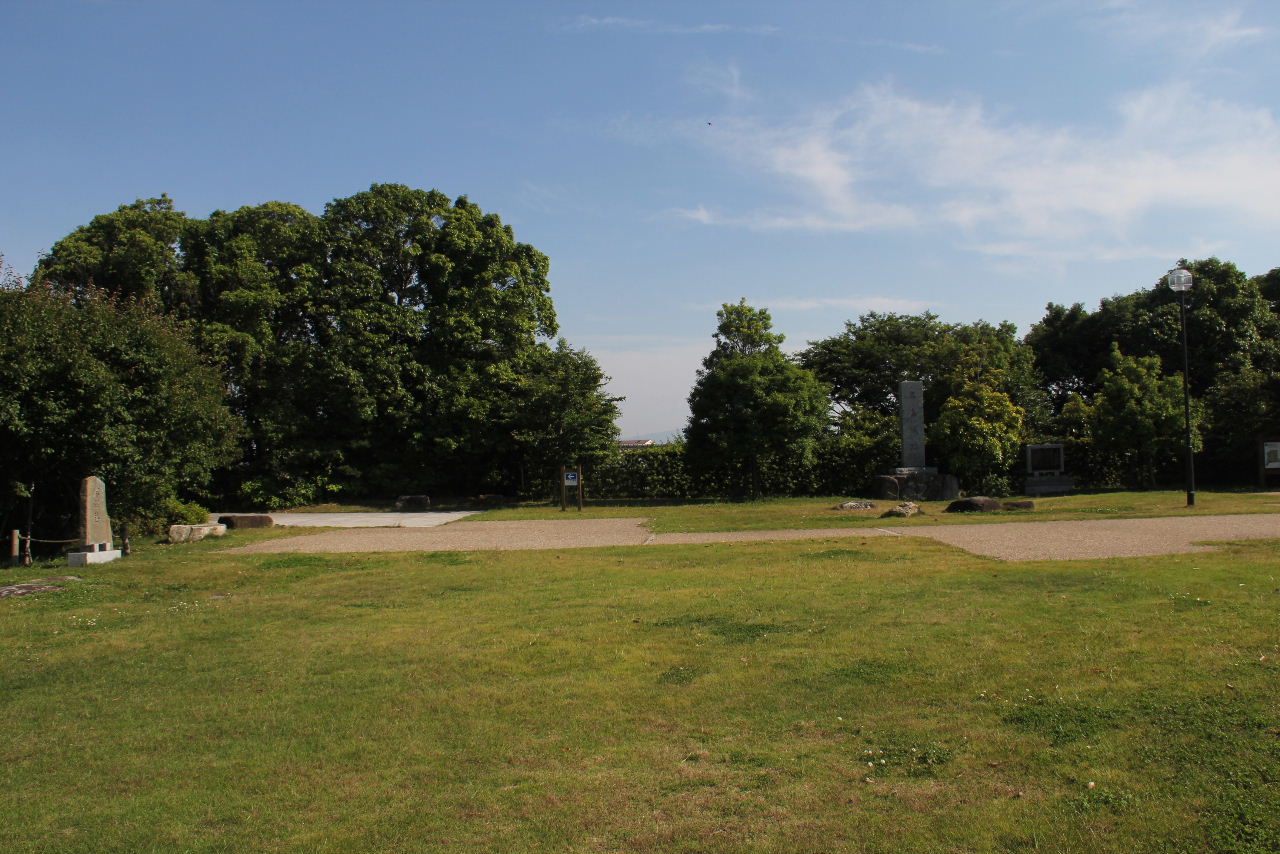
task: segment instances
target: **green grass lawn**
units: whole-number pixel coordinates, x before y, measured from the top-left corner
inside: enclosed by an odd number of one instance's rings
[[[281,533],[261,530],[185,546],[146,546],[130,559],[77,570],[84,579],[62,592],[0,600],[4,719],[1,851],[1276,851],[1280,845],[1280,542],[1249,542],[1216,553],[1102,561],[1001,563],[924,540],[881,538],[535,552],[326,555],[224,555],[216,549]],[[6,571],[12,582],[68,570]]]

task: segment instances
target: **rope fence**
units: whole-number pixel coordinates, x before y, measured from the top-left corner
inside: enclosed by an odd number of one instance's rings
[[[18,528],[11,531],[10,567],[28,567],[32,565],[31,544],[35,543],[55,545],[69,545],[79,543],[79,538],[63,539],[44,539],[22,534]],[[126,523],[121,529],[123,551],[126,555],[131,553],[129,531],[129,527]]]
[[[36,538],[30,535],[23,535],[17,528],[11,532],[10,567],[28,567],[32,566],[31,543],[37,543],[59,545],[65,545],[77,543],[79,539],[60,539],[54,540],[50,539]]]

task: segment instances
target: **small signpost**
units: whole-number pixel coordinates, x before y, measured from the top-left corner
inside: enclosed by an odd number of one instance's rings
[[[583,497],[584,499],[582,472],[580,467],[567,467],[561,466],[561,495],[562,513],[567,510],[568,493],[570,489],[576,489],[577,497],[577,503],[579,511],[583,511]]]

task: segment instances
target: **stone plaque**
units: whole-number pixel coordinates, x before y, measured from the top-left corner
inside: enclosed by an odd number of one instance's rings
[[[105,483],[95,475],[84,479],[81,486],[80,541],[82,547],[99,546],[111,550],[112,534],[110,522],[107,511]]]
[[[923,384],[919,381],[902,381],[899,387],[902,439],[902,468],[923,468],[925,464],[925,437],[923,403]]]

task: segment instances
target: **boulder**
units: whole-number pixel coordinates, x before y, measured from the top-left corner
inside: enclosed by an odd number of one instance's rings
[[[202,525],[172,525],[169,529],[169,541],[171,544],[200,541],[207,536],[225,536],[228,526],[224,524],[204,524]]]
[[[916,515],[919,511],[919,507],[915,504],[911,502],[904,502],[882,513],[880,518],[898,517],[902,518]]]
[[[1003,510],[1010,511],[1030,511],[1035,509],[1035,505],[1034,501],[1026,500],[1017,500],[1013,501],[1004,501],[1001,505]]]
[[[274,527],[274,521],[270,515],[262,514],[232,514],[218,517],[217,522],[231,529],[264,528]]]
[[[848,501],[838,505],[835,509],[842,510],[866,510],[875,509],[876,505],[872,502],[866,501]]]
[[[998,500],[984,496],[974,496],[956,500],[950,503],[944,512],[951,513],[985,512],[1001,511],[1001,504]]]

